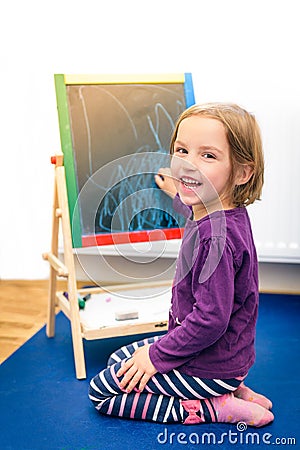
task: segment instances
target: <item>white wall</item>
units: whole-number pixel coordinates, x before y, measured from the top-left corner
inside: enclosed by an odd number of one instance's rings
[[[24,1],[6,2],[1,11],[0,37],[1,125],[0,141],[1,161],[0,167],[1,197],[0,244],[0,277],[4,279],[17,278],[47,278],[48,266],[41,258],[42,252],[49,249],[52,194],[52,169],[49,157],[60,148],[53,78],[54,73],[131,73],[192,72],[197,102],[218,100],[237,102],[256,113],[264,135],[267,164],[266,178],[272,177],[276,168],[280,176],[274,193],[273,185],[266,183],[263,202],[259,208],[266,208],[266,214],[257,216],[254,226],[257,233],[269,226],[268,219],[277,207],[278,192],[286,184],[289,191],[299,191],[296,177],[300,168],[295,163],[300,144],[299,121],[300,70],[298,65],[300,36],[297,1],[231,0],[161,0],[95,1],[53,0],[47,3],[33,0]],[[281,204],[277,214],[286,215],[285,205]],[[291,222],[296,223],[297,217],[291,215]],[[292,235],[292,242],[299,237]]]

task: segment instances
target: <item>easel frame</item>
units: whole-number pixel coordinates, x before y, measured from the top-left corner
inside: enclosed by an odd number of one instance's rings
[[[80,319],[78,300],[78,294],[97,293],[105,291],[99,287],[77,290],[77,284],[71,230],[65,172],[65,168],[63,162],[63,154],[61,153],[51,158],[51,162],[55,165],[53,206],[52,215],[52,228],[51,251],[43,254],[43,258],[49,262],[50,268],[46,333],[49,338],[55,336],[55,308],[57,304],[70,321],[71,327],[71,331],[76,377],[79,379],[86,379],[86,369],[83,343],[83,339],[91,340],[100,339],[117,336],[121,336],[167,330],[167,321],[161,322],[152,321],[143,323],[121,325],[117,327],[106,327],[99,329],[86,329]],[[146,283],[111,286],[106,288],[114,291],[155,286],[171,286],[171,281],[155,282],[154,284]],[[57,291],[57,277],[62,277],[67,279],[68,292],[68,301],[61,291]],[[62,229],[63,244],[64,250],[64,264],[58,257],[58,243],[60,224]]]

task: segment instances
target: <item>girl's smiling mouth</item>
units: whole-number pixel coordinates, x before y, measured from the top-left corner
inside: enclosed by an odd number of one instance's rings
[[[186,188],[191,189],[198,187],[202,185],[202,183],[197,180],[196,180],[192,178],[183,176],[183,177],[180,178],[180,181]]]

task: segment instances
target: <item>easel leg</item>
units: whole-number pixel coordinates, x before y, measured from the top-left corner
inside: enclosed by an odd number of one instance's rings
[[[56,272],[51,266],[50,271],[49,284],[48,305],[47,316],[46,333],[48,337],[54,337],[55,333],[55,313],[56,293],[56,289],[57,281]]]
[[[46,333],[48,337],[54,337],[55,333],[55,306],[56,302],[57,280],[57,272],[54,267],[50,263],[49,289],[48,298],[47,321],[46,329]],[[52,215],[52,228],[51,249],[51,253],[56,256],[58,255],[58,245],[59,223],[59,218],[56,212],[58,207],[58,203],[57,184],[55,179],[54,188],[53,208]]]
[[[78,379],[86,378],[85,360],[84,356],[83,343],[80,320],[78,301],[75,268],[72,241],[68,203],[67,193],[66,188],[64,166],[56,167],[57,190],[59,206],[62,213],[61,219],[64,244],[64,254],[65,264],[68,270],[68,292],[70,307],[70,317],[73,347],[75,363],[76,375]]]
[[[72,339],[76,376],[78,379],[82,379],[86,378],[86,373],[84,353],[83,344],[83,340],[81,332],[81,326],[80,321],[78,301],[76,281],[70,275],[68,282],[68,290],[70,306],[70,319]]]
[[[76,277],[73,251],[67,192],[64,168],[62,164],[62,157],[60,156],[54,159],[56,164],[55,171],[54,195],[52,219],[52,229],[51,252],[44,254],[43,257],[49,261],[50,265],[49,290],[46,331],[48,337],[53,337],[55,333],[55,312],[57,289],[57,276],[68,277],[68,287],[69,309],[67,314],[71,323],[71,331],[76,373],[78,379],[86,378],[85,362],[78,301]],[[57,258],[58,254],[58,247],[59,225],[61,221],[64,246],[64,255],[65,265]]]

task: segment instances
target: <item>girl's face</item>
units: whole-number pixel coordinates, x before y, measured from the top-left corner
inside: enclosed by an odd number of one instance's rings
[[[230,149],[223,124],[218,120],[198,115],[193,115],[183,120],[179,126],[176,140],[174,144],[174,154],[172,158],[171,170],[177,190],[182,201],[193,208],[194,216],[196,220],[215,210],[224,209],[229,209],[233,207],[228,193],[231,172]]]

